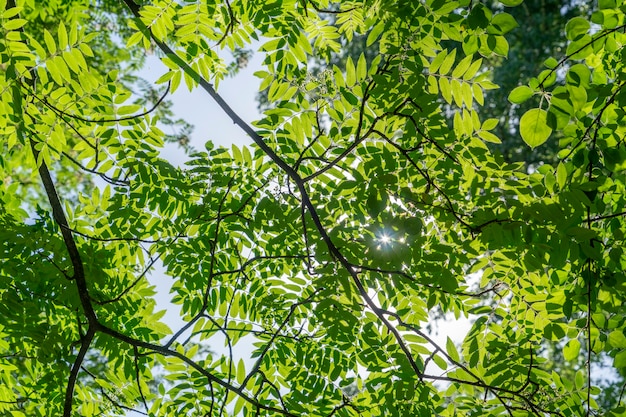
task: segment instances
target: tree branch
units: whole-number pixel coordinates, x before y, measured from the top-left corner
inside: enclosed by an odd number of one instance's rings
[[[63,413],[63,417],[71,417],[72,411],[73,395],[78,373],[80,370],[86,354],[89,349],[95,334],[95,326],[89,326],[86,334],[81,341],[81,346],[78,354],[71,369],[66,388]]]

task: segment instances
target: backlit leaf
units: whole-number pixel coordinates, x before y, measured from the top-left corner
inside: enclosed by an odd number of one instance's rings
[[[512,90],[507,99],[512,103],[516,104],[520,104],[528,100],[535,93],[530,87],[526,86],[519,86]]]
[[[490,132],[484,131],[478,131],[478,136],[487,142],[495,143],[497,144],[502,143],[500,139],[495,135]]]
[[[557,182],[560,190],[563,190],[565,187],[567,179],[567,170],[564,163],[560,162],[557,167],[556,174]]]
[[[446,337],[446,351],[452,360],[458,363],[460,361],[460,357],[458,352],[456,346],[450,337]]]
[[[445,58],[441,64],[441,67],[439,68],[439,72],[441,75],[445,75],[449,72],[453,65],[455,61],[456,53],[456,49],[453,49]]]
[[[547,111],[540,109],[531,109],[522,116],[520,120],[520,133],[523,139],[530,147],[534,148],[544,143],[549,137],[553,130],[547,125]]]
[[[566,35],[569,40],[574,41],[579,39],[588,32],[590,28],[590,24],[588,20],[582,17],[575,17],[569,20],[565,28]]]
[[[581,345],[579,341],[577,339],[573,339],[569,341],[568,341],[563,350],[563,354],[565,359],[568,361],[574,361],[578,356],[580,352]]]

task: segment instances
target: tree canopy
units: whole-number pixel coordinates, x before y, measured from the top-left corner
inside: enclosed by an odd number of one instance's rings
[[[625,416],[626,332],[625,292],[626,175],[624,34],[626,5],[620,0],[599,0],[549,36],[563,39],[552,57],[528,65],[540,71],[498,93],[516,105],[531,103],[514,122],[484,110],[499,80],[491,70],[507,58],[523,0],[482,1],[403,0],[152,1],[148,2],[0,0],[0,346],[0,412],[16,416],[110,416],[134,413],[152,416],[610,416]],[[172,115],[166,95],[179,88],[200,89],[224,111],[209,117],[238,125],[255,144],[190,150],[184,167],[173,166],[159,153],[168,139],[186,145],[187,125]],[[219,95],[218,86],[253,46],[264,56],[263,68],[256,73],[269,104],[261,119],[249,126]],[[557,158],[514,163],[492,148],[500,122],[518,130],[529,149],[553,146]],[[428,328],[440,314],[470,318],[473,324],[461,344],[436,342]],[[170,329],[148,277],[161,264],[184,325]],[[135,78],[145,54],[157,52],[168,69],[154,87]],[[368,51],[335,64],[342,51],[364,49]],[[179,137],[165,135],[163,125],[183,126]],[[558,351],[562,362],[556,367],[550,349]],[[551,10],[564,17],[571,9]]]

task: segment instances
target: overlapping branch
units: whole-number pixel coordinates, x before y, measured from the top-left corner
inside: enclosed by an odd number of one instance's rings
[[[239,115],[226,103],[209,82],[204,79],[176,54],[169,46],[151,36],[149,29],[142,25],[138,18],[138,23],[145,36],[149,36],[170,59],[176,63],[185,74],[199,84],[216,102],[230,119],[246,133],[250,136],[255,143],[278,167],[282,169],[295,185],[299,193],[303,208],[311,218],[315,229],[321,237],[329,253],[348,273],[361,298],[370,310],[374,312],[383,325],[393,336],[397,344],[403,352],[415,374],[421,379],[442,380],[477,386],[495,394],[509,411],[513,409],[500,394],[508,394],[521,397],[528,407],[538,412],[545,412],[560,415],[558,412],[546,411],[534,404],[531,398],[524,396],[521,392],[499,387],[490,386],[474,375],[476,381],[470,381],[424,374],[404,340],[402,334],[389,320],[386,316],[391,316],[403,326],[408,328],[412,327],[403,322],[397,314],[382,309],[372,300],[357,271],[331,239],[314,203],[309,194],[306,183],[316,176],[331,168],[340,161],[358,145],[358,141],[364,140],[370,133],[374,133],[374,126],[364,135],[357,134],[357,140],[351,146],[324,168],[306,178],[301,177],[299,173],[276,153],[253,128],[243,121]],[[132,0],[124,0],[136,17],[139,18],[139,6]],[[228,388],[253,404],[253,400],[246,396],[242,388]],[[471,371],[461,363],[452,359],[449,355],[445,354],[448,360],[472,375]],[[207,372],[208,381],[222,385],[227,384],[223,381],[215,379]],[[421,336],[425,336],[434,347],[440,351],[445,352],[425,335],[418,330]],[[363,117],[366,98],[364,98],[361,105],[360,117]],[[440,149],[442,153],[451,159],[456,160],[444,150]],[[156,351],[164,354],[169,353],[163,351],[151,346]],[[189,359],[179,358],[186,361],[189,365],[194,366]],[[118,339],[123,340],[127,336],[115,335]],[[457,217],[467,228],[472,227]],[[286,409],[280,412],[289,415]],[[362,125],[362,121],[359,125],[359,132]],[[448,197],[448,205],[452,204]],[[247,381],[252,373],[247,376]],[[407,117],[402,114],[397,115]]]

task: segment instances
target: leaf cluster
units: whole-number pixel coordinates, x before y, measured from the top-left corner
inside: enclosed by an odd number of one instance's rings
[[[544,62],[545,70],[508,96],[516,103],[538,96],[541,102],[520,119],[521,135],[532,148],[559,133],[559,163],[530,170],[522,163],[509,163],[486,144],[502,140],[494,132],[499,120],[481,116],[479,109],[496,85],[483,62],[509,53],[507,33],[517,25],[509,10],[466,1],[403,1],[153,2],[145,5],[123,1],[132,18],[121,35],[129,49],[159,49],[169,70],[158,80],[174,91],[182,83],[202,90],[254,141],[254,146],[216,148],[209,142],[182,167],[171,166],[160,154],[166,139],[157,116],[162,99],[152,107],[136,101],[117,70],[90,64],[102,51],[88,18],[63,19],[53,28],[32,28],[29,2],[2,5],[0,128],[0,215],[1,411],[15,415],[119,415],[130,410],[152,416],[205,415],[269,416],[532,415],[622,415],[623,398],[604,403],[593,366],[601,358],[615,375],[623,375],[626,364],[624,297],[625,181],[623,62],[624,5],[602,0],[590,20],[577,16],[565,26],[567,54]],[[243,48],[258,39],[265,66],[257,75],[272,104],[252,126],[244,122],[215,89],[229,68],[217,51]],[[436,313],[472,318],[472,327],[459,345],[449,338],[439,343],[428,330]],[[149,275],[161,264],[171,288],[169,312],[177,312],[180,322],[167,326]],[[59,186],[61,166],[101,182],[66,196]],[[334,53],[361,36],[376,53],[346,59],[341,66],[331,62]],[[570,378],[555,372],[544,351],[551,344],[563,348],[563,360],[575,367]],[[40,183],[13,185],[22,171]],[[327,63],[322,72],[311,71],[312,56]],[[35,210],[27,202],[36,191],[45,196]],[[506,0],[501,6],[516,6],[520,1]]]

